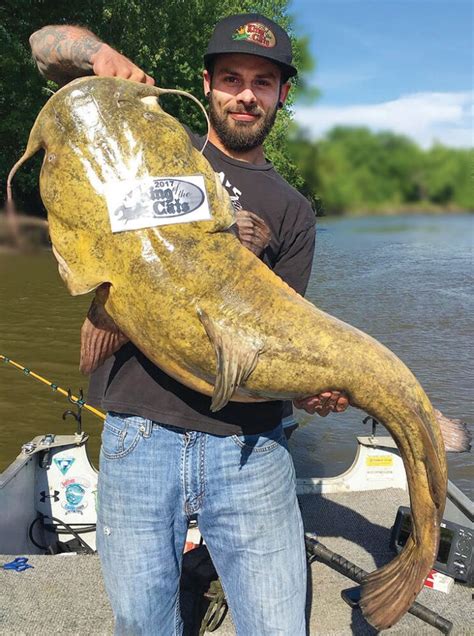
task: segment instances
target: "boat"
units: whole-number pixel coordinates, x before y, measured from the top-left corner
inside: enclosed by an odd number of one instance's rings
[[[113,619],[102,581],[95,539],[97,482],[98,474],[87,454],[88,435],[81,428],[80,403],[76,410],[77,431],[69,435],[43,434],[23,444],[17,457],[0,476],[0,563],[10,563],[22,556],[21,564],[32,565],[21,572],[0,569],[0,634],[38,633],[113,634]],[[305,527],[308,558],[310,563],[307,610],[310,635],[376,634],[375,630],[365,621],[359,609],[351,580],[359,582],[364,572],[372,570],[393,558],[394,540],[392,527],[400,507],[409,505],[406,477],[402,460],[392,438],[377,435],[375,422],[371,435],[355,438],[355,457],[351,466],[337,477],[297,478],[297,491]],[[449,592],[424,588],[416,599],[421,611],[415,607],[387,632],[404,634],[437,633],[465,634],[474,632],[471,609],[472,594],[473,540],[467,548],[470,581],[453,583],[453,577],[444,577],[451,586]],[[225,599],[217,586],[207,594],[199,628],[191,627],[193,612],[183,590],[186,634],[215,632],[220,636],[235,635],[230,615],[226,611]],[[473,537],[474,504],[450,481],[444,521],[446,527],[462,528],[465,536]],[[187,551],[203,543],[196,523],[191,523],[186,543]],[[432,625],[420,621],[420,615]]]

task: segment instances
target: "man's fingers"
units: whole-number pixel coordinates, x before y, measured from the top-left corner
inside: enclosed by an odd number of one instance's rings
[[[261,232],[256,231],[252,228],[239,228],[239,234],[240,238],[253,241],[257,241],[261,244],[268,244],[268,236]]]
[[[138,68],[134,69],[133,68],[129,70],[129,75],[127,79],[140,83],[144,83],[145,79],[145,73],[139,69]]]
[[[270,239],[268,235],[257,232],[252,229],[243,229],[239,227],[238,229],[239,233],[239,237],[242,242],[247,241],[258,243],[263,250],[269,243]]]
[[[349,402],[347,396],[343,394],[339,391],[334,391],[332,392],[326,392],[320,395],[322,407],[327,408],[332,411],[338,412],[342,412],[348,408]]]
[[[258,224],[250,218],[237,218],[237,224],[240,229],[244,229],[249,230],[263,234],[270,234],[266,224]]]
[[[145,72],[138,68],[134,69],[136,70],[133,70],[128,79],[141,83],[149,83],[154,84],[154,79],[145,74]],[[151,80],[150,82],[147,80]]]
[[[236,214],[236,222],[239,239],[243,246],[252,251],[255,255],[260,256],[263,251],[270,243],[271,235],[269,228],[263,220],[255,214],[249,211],[243,210],[239,210]]]
[[[341,412],[345,411],[348,407],[349,405],[349,401],[347,397],[348,396],[342,395],[338,400],[335,408],[336,412]]]
[[[317,413],[323,417],[327,416],[330,412],[342,412],[346,410],[349,405],[348,397],[340,391],[326,391],[321,394],[293,401],[296,408],[305,410],[311,414]]]
[[[320,400],[319,396],[313,396],[309,398],[296,399],[293,402],[296,408],[300,409],[304,409],[312,413],[316,412],[316,408],[320,406]]]
[[[256,214],[250,211],[244,210],[239,210],[236,214],[236,220],[238,225],[249,227],[255,227],[269,233],[269,229],[267,225],[263,219]]]
[[[114,77],[117,75],[116,70],[113,66],[99,62],[93,66],[93,71],[96,76],[103,77]]]
[[[107,45],[104,44],[92,58],[93,68],[94,74],[98,76],[109,77],[116,77],[141,83],[154,84],[154,79],[149,76],[141,69],[130,60]]]
[[[254,224],[260,228],[268,229],[267,228],[267,226],[264,220],[260,217],[254,213],[249,211],[243,211]]]
[[[328,397],[323,400],[321,404],[324,409],[328,409],[328,411],[338,412],[342,412],[346,410],[349,404],[348,397],[344,395],[339,392],[340,391],[336,391],[331,393]]]

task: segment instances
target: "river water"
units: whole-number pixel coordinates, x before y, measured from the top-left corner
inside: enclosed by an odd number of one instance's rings
[[[463,418],[474,430],[473,379],[473,216],[450,216],[378,217],[319,221],[316,254],[307,297],[322,309],[367,332],[392,349],[410,367],[421,382],[435,406],[449,416]],[[0,254],[0,352],[64,388],[87,389],[87,381],[77,370],[79,355],[79,330],[91,297],[70,297],[58,274],[52,253],[46,252],[35,256]],[[0,363],[0,472],[18,455],[21,444],[39,434],[71,432],[75,426],[72,418],[62,419],[62,413],[68,408],[66,399],[8,365]],[[301,427],[290,441],[298,476],[327,476],[339,474],[351,464],[355,453],[355,435],[371,432],[362,423],[363,414],[354,408],[343,413],[322,418],[297,412]],[[472,498],[472,455],[448,456],[450,478]],[[97,462],[101,421],[94,416],[84,412],[84,427],[91,436],[89,448],[93,463]]]

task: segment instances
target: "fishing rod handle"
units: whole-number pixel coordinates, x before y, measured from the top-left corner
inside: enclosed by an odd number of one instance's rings
[[[333,567],[352,580],[358,583],[362,583],[364,578],[368,573],[353,563],[349,561],[340,555],[334,552],[321,543],[316,539],[307,534],[305,536],[306,550],[313,556],[321,559],[324,563]]]

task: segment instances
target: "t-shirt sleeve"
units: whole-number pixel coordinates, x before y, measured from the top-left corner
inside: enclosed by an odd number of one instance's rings
[[[311,272],[315,247],[315,221],[313,212],[308,204],[301,207],[297,215],[303,222],[295,223],[293,228],[289,229],[288,232],[274,266],[274,272],[296,291],[301,295],[305,294]]]

